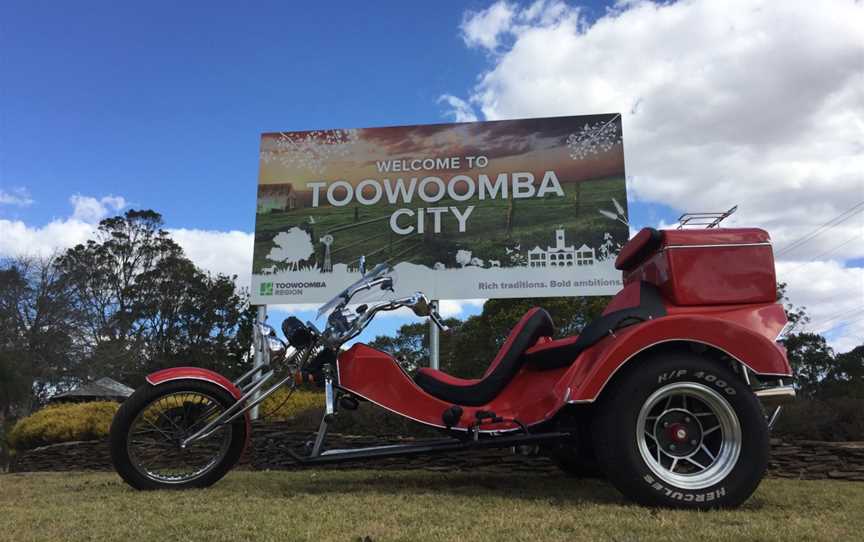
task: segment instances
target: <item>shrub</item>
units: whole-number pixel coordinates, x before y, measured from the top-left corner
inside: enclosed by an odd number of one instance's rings
[[[864,409],[864,399],[845,397],[838,397],[823,400],[815,399],[800,399],[783,408],[774,432],[783,436],[811,440],[842,441],[859,441],[864,440],[864,418],[861,414]]]
[[[119,406],[117,402],[101,401],[100,402],[66,403],[48,406],[18,421],[7,436],[10,447],[19,450],[24,450],[46,445],[72,441],[100,439],[107,436],[112,419]]]
[[[338,409],[338,415],[330,427],[331,431],[345,434],[366,436],[393,435],[417,437],[424,437],[441,436],[438,431],[409,420],[375,405],[364,400],[356,411]],[[316,431],[323,416],[323,397],[320,397],[317,403],[302,410],[297,410],[291,418],[287,420],[294,431]]]
[[[312,391],[304,389],[297,389],[293,393],[287,400],[289,390],[286,388],[280,388],[264,400],[259,408],[259,413],[262,418],[272,421],[288,421],[294,418],[300,413],[312,409],[323,410],[324,400],[324,394],[320,391]]]

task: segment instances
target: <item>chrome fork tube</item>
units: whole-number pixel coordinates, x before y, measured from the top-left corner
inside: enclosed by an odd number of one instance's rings
[[[331,379],[328,375],[325,379],[325,415],[331,415],[335,413],[335,396],[332,377]]]
[[[242,375],[232,383],[239,388],[242,387],[241,384],[257,373],[261,371],[261,367],[253,367],[252,369]]]
[[[204,438],[208,436],[220,426],[224,424],[232,421],[252,408],[256,406],[274,391],[288,380],[294,375],[289,375],[275,385],[259,396],[253,401],[243,406],[250,396],[256,393],[275,372],[269,371],[258,380],[232,405],[215,419],[193,434],[180,442],[180,447],[185,448],[190,442]]]
[[[294,376],[291,372],[281,380],[246,405],[246,401],[258,391],[275,372],[271,370],[265,374],[252,381],[244,391],[241,397],[218,417],[190,436],[181,441],[180,447],[185,448],[190,442],[207,437],[220,426],[230,422],[253,408],[262,402],[277,389],[290,380],[293,380]],[[308,360],[314,348],[307,348],[300,363],[301,367]],[[260,371],[262,367],[255,367],[252,372]],[[248,375],[243,375],[240,380],[246,379]]]

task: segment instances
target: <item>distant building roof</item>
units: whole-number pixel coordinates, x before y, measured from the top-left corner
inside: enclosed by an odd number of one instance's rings
[[[104,377],[97,380],[81,386],[73,390],[57,394],[51,397],[51,401],[77,401],[100,400],[113,400],[122,401],[129,397],[135,390],[108,377]]]

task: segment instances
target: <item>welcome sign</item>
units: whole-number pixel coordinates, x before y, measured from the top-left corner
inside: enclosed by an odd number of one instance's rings
[[[434,299],[608,295],[621,288],[620,274],[612,262],[628,237],[625,177],[620,114],[467,123],[269,133],[262,134],[253,266],[252,303],[260,304],[325,302],[359,277],[359,259],[364,255],[368,267],[385,261],[397,269],[396,294],[408,295],[419,289]]]

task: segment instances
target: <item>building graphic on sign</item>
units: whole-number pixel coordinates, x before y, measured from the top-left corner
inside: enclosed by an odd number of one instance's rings
[[[262,185],[258,188],[257,209],[257,213],[265,213],[275,211],[292,211],[297,208],[297,196],[291,183],[278,183],[280,184]]]
[[[547,247],[546,251],[537,246],[528,251],[528,261],[529,267],[564,267],[593,265],[595,261],[595,250],[584,244],[578,248],[566,244],[565,235],[564,230],[559,228],[555,232],[555,245]]]

